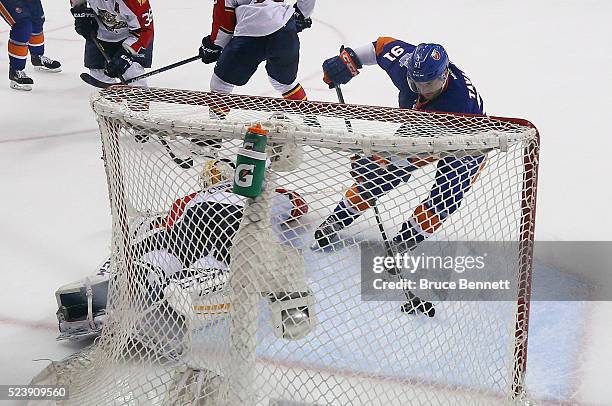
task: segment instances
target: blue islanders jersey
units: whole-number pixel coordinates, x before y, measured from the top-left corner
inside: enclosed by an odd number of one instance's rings
[[[413,52],[416,46],[406,42],[389,37],[380,37],[373,43],[376,51],[377,63],[388,75],[399,90],[399,107],[428,111],[473,114],[485,114],[482,99],[468,77],[452,63],[448,64],[450,73],[446,86],[440,95],[430,101],[417,100],[418,95],[411,90],[407,81],[407,68],[400,65],[400,60],[405,56]]]

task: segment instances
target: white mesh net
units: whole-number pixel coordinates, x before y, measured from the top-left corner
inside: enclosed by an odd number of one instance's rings
[[[496,404],[523,400],[537,168],[538,134],[528,122],[511,119],[435,114],[389,108],[309,102],[175,90],[114,87],[100,92],[91,102],[101,129],[113,219],[112,277],[109,289],[107,321],[101,337],[83,362],[73,363],[60,374],[60,382],[70,386],[70,404],[105,405],[353,405]],[[389,240],[401,234],[408,224],[422,237],[442,241],[467,240],[510,242],[518,247],[504,275],[511,282],[515,298],[504,301],[445,301],[432,298],[437,310],[434,318],[400,312],[401,301],[364,301],[360,285],[360,241],[383,241],[373,208],[374,200]],[[214,159],[233,163],[247,128],[258,123],[268,130],[269,158],[265,191],[258,199],[247,199],[233,194],[221,174],[202,191],[202,172]],[[314,231],[335,211],[340,201],[350,208],[350,224],[332,228],[331,245],[321,250]]]

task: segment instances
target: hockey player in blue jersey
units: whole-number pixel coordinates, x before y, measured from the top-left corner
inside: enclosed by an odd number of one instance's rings
[[[44,55],[44,36],[43,27],[45,19],[41,0],[0,0],[0,15],[11,27],[8,44],[9,64],[9,74],[10,88],[28,91],[32,89],[33,81],[25,72],[27,56],[31,53],[31,63],[38,70],[50,72],[61,72],[61,63]]]
[[[464,73],[450,61],[444,48],[439,44],[423,43],[417,46],[390,37],[382,37],[371,43],[355,49],[344,48],[339,55],[328,59],[323,63],[324,81],[331,87],[349,82],[364,65],[378,65],[385,70],[399,91],[399,107],[428,111],[484,115],[483,102],[472,83]],[[378,156],[363,157],[355,156],[351,164],[351,173],[355,181],[329,217],[315,230],[315,243],[322,248],[332,245],[338,239],[337,233],[351,224],[376,203],[377,199],[409,180],[412,172],[422,166],[432,163],[434,159],[406,160],[390,162]],[[393,239],[394,246],[401,251],[409,250],[435,233],[449,216],[459,209],[465,194],[470,188],[484,165],[485,155],[462,157],[447,157],[436,161],[437,169],[434,182],[429,194],[404,222]]]

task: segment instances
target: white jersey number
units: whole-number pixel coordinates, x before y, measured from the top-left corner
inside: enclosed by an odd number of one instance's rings
[[[392,47],[390,51],[382,56],[392,62],[394,61],[405,52],[404,48],[398,45],[397,44],[396,46]]]

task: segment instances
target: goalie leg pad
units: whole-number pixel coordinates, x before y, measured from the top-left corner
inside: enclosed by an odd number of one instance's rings
[[[172,277],[170,281],[164,289],[164,297],[172,309],[178,313],[190,319],[195,318],[197,316],[214,319],[224,316],[229,312],[230,306],[227,291],[229,272],[228,268],[211,268],[201,269],[189,268]]]

